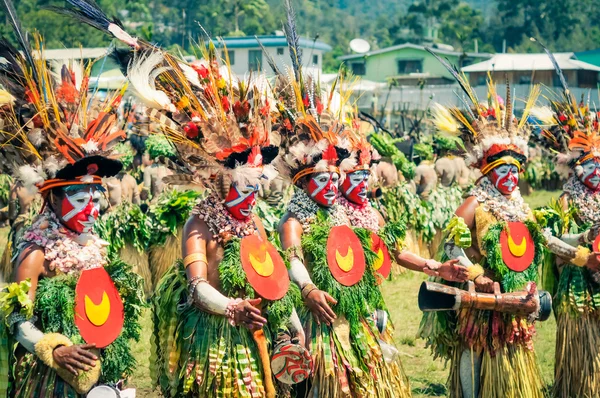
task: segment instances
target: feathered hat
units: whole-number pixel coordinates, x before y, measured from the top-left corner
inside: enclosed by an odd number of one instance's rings
[[[0,39],[0,54],[7,62],[0,64],[0,82],[12,96],[12,102],[2,108],[3,127],[0,131],[0,162],[5,172],[18,174],[25,185],[31,188],[37,187],[43,195],[53,188],[70,185],[101,184],[101,178],[116,175],[122,168],[120,161],[108,157],[114,144],[125,138],[125,133],[120,129],[115,111],[121,101],[124,90],[119,91],[102,103],[96,102],[88,92],[88,87],[91,65],[84,67],[80,64],[62,65],[58,74],[54,74],[44,56],[44,50],[39,36],[34,34],[34,48],[30,43],[27,36],[23,31],[13,5],[10,1],[4,0],[2,4],[17,37],[22,53],[18,51],[4,38]]]
[[[342,134],[349,141],[353,163],[347,162],[343,165],[349,168],[342,170],[345,174],[351,173],[358,170],[369,170],[381,160],[381,156],[369,141],[367,137],[367,130],[366,125],[370,126],[370,124],[362,123],[360,118],[354,116],[356,112],[349,112],[346,118],[346,128]]]
[[[589,160],[596,159],[600,161],[600,127],[599,123],[600,113],[596,111],[591,111],[588,98],[587,103],[582,99],[579,103],[570,91],[565,78],[554,56],[546,47],[542,45],[553,64],[562,86],[562,93],[556,99],[550,99],[550,106],[533,108],[532,113],[533,124],[541,128],[541,137],[544,143],[553,151],[559,155],[559,163],[566,163],[570,167],[575,168]]]
[[[208,45],[199,45],[198,49],[202,56],[202,61],[191,64],[151,44],[136,39],[124,42],[135,48],[136,52],[118,51],[113,55],[121,65],[138,97],[147,107],[146,113],[151,120],[158,123],[177,154],[175,161],[167,165],[177,173],[165,178],[165,182],[174,185],[186,185],[195,184],[210,188],[218,194],[224,195],[231,182],[247,185],[257,185],[264,179],[272,179],[278,174],[271,163],[278,154],[279,139],[271,127],[271,108],[264,79],[250,77],[244,80],[234,78],[229,67],[229,59],[225,59],[221,68],[214,45],[210,40]],[[123,41],[113,30],[109,29],[111,19],[91,0],[67,0],[69,7],[66,13]]]
[[[453,75],[466,95],[467,99],[460,98],[465,105],[464,109],[457,107],[446,107],[439,104],[434,104],[432,110],[432,120],[439,133],[461,137],[464,143],[466,154],[466,161],[469,166],[478,167],[484,175],[497,166],[503,164],[514,164],[522,171],[528,155],[528,143],[530,135],[530,129],[527,123],[529,113],[539,97],[540,91],[539,86],[534,86],[529,93],[521,120],[514,116],[510,85],[506,82],[506,100],[502,99],[496,91],[496,84],[488,74],[488,90],[487,101],[483,103],[479,101],[474,89],[470,86],[467,77],[435,53],[428,49],[430,53],[440,61]]]
[[[297,32],[294,11],[289,0],[285,0],[287,16],[284,28],[291,57],[291,67],[284,72],[278,69],[273,59],[264,51],[267,61],[277,76],[274,89],[278,112],[277,125],[282,137],[282,148],[284,152],[282,169],[287,177],[295,184],[309,174],[321,172],[336,172],[343,176],[340,169],[343,163],[351,162],[349,141],[342,135],[346,127],[343,122],[343,106],[350,99],[336,90],[336,85],[342,86],[343,78],[340,73],[330,90],[324,90],[316,79],[303,73],[302,66],[302,51],[299,45],[299,36]],[[343,169],[349,169],[346,165]]]

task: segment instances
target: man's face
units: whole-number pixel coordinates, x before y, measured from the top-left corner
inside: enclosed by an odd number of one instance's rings
[[[348,174],[342,183],[341,186],[342,193],[346,199],[355,204],[360,205],[365,205],[368,201],[367,195],[368,187],[368,180],[371,173],[367,170],[360,170]]]
[[[516,165],[508,164],[504,164],[498,166],[491,171],[489,175],[490,180],[498,190],[498,191],[504,195],[509,195],[513,193],[518,186],[519,176],[519,170]]]
[[[333,205],[338,192],[339,182],[339,174],[335,172],[323,172],[313,174],[308,184],[307,191],[310,196],[317,204],[328,207]]]
[[[230,188],[230,190],[225,200],[225,204],[228,210],[233,217],[240,220],[246,220],[252,215],[252,210],[256,203],[256,195],[259,189],[259,185],[248,185],[244,187],[238,187],[238,183],[233,183]]]
[[[102,195],[100,186],[81,185],[83,186],[73,186],[65,187],[64,192],[64,196],[61,201],[60,213],[59,216],[62,223],[71,230],[78,233],[88,233],[92,231],[95,222],[99,216],[101,195]]]
[[[585,186],[592,190],[596,191],[600,189],[600,162],[595,159],[591,159],[581,165],[583,171],[581,174],[580,179]]]

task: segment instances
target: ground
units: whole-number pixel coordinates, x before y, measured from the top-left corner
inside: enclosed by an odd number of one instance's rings
[[[425,349],[423,341],[416,338],[417,331],[421,317],[417,304],[417,296],[420,284],[426,278],[420,274],[408,272],[392,281],[384,284],[383,291],[388,306],[391,310],[391,315],[396,327],[396,341],[400,351],[405,370],[410,378],[414,397],[446,397],[445,384],[448,372],[441,361],[434,361],[430,355],[429,350]],[[159,397],[157,393],[152,391],[152,383],[149,375],[150,347],[149,339],[151,335],[150,315],[147,310],[143,318],[143,327],[142,340],[134,346],[134,352],[139,364],[131,379],[130,385],[137,388],[138,397],[150,398]],[[545,383],[551,385],[553,378],[555,332],[556,324],[552,316],[548,321],[538,324],[538,332],[535,342],[536,349]],[[544,205],[557,196],[556,192],[539,191],[526,198],[532,208]],[[7,233],[7,229],[0,229],[0,248],[4,248]]]

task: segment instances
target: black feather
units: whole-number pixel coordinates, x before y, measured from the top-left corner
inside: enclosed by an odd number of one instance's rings
[[[24,32],[22,26],[15,9],[13,2],[10,0],[2,0],[2,6],[5,12],[6,12],[6,16],[14,31],[15,35],[27,62],[32,69],[35,68],[35,64],[30,43],[29,42],[26,32]],[[37,74],[32,72],[33,78],[37,80]]]
[[[286,37],[291,57],[293,70],[297,81],[301,82],[302,77],[301,75],[302,55],[302,51],[299,44],[300,40],[297,30],[295,13],[290,0],[285,0],[285,5],[287,20],[283,27]]]
[[[538,43],[544,50],[549,57],[551,61],[560,80],[562,86],[564,90],[565,95],[567,95],[569,91],[569,88],[566,80],[563,73],[558,64],[558,63],[555,58],[551,51],[542,43],[538,40],[534,38],[531,38],[531,40]]]
[[[431,54],[450,72],[466,94],[471,99],[475,94],[466,83],[456,67],[450,64],[447,59],[443,59],[438,55],[429,47],[424,48]],[[478,100],[474,105],[478,105]]]
[[[113,59],[119,66],[121,72],[126,77],[128,73],[128,68],[135,55],[134,51],[128,48],[114,48],[114,50],[110,52],[109,57]]]
[[[25,96],[26,79],[23,71],[21,67],[25,62],[23,56],[18,51],[7,39],[2,37],[0,40],[0,58],[4,58],[4,62],[0,62],[0,84],[18,101],[24,100]]]
[[[281,73],[275,61],[266,49],[256,35],[255,37],[269,65],[274,73],[279,76]]]

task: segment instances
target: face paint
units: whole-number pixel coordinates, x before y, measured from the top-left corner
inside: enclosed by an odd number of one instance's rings
[[[360,170],[348,174],[343,182],[341,186],[342,194],[351,202],[360,205],[365,205],[368,201],[367,193],[368,189],[368,180],[371,173],[367,170]]]
[[[503,164],[493,169],[489,175],[490,180],[498,190],[501,193],[505,195],[509,195],[513,193],[518,186],[519,176],[519,171],[516,165],[508,164]]]
[[[61,212],[60,217],[64,225],[71,230],[78,233],[88,233],[92,231],[95,222],[99,215],[100,206],[101,192],[97,187],[85,187],[84,189],[70,192],[66,188],[64,198],[62,199]]]
[[[253,207],[256,203],[256,194],[259,188],[258,185],[253,186],[249,185],[242,189],[238,189],[237,183],[233,183],[225,200],[225,204],[228,210],[233,217],[240,220],[246,220],[251,216]]]
[[[333,205],[338,192],[339,182],[339,177],[338,173],[324,172],[313,174],[307,189],[308,193],[315,202],[323,206],[329,207]]]
[[[600,162],[593,159],[588,161],[581,165],[583,171],[579,177],[583,184],[590,189],[595,191],[600,189]]]

